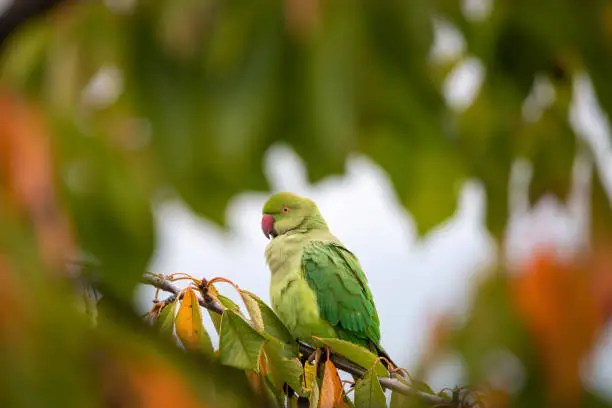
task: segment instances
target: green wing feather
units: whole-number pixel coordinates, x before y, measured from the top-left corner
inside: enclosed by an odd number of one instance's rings
[[[305,246],[302,258],[302,265],[305,278],[315,294],[321,317],[329,322],[334,328],[339,338],[364,346],[376,352],[383,351],[380,345],[380,335],[379,318],[376,311],[372,295],[368,287],[366,278],[355,256],[343,246],[332,242],[312,241]]]

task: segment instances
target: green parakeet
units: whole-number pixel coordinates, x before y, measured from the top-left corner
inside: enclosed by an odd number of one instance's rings
[[[347,249],[342,244],[329,230],[315,203],[311,200],[291,193],[284,192],[273,195],[264,205],[261,224],[264,235],[271,240],[265,249],[265,257],[271,273],[270,295],[272,307],[295,338],[309,340],[312,336],[340,338],[365,347],[378,354],[388,358],[380,343],[379,319],[371,292],[368,287],[366,277],[356,256]]]

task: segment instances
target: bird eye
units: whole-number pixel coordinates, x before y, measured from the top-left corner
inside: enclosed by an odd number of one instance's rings
[[[290,210],[288,206],[284,206],[282,209],[282,212],[286,214],[289,213]]]

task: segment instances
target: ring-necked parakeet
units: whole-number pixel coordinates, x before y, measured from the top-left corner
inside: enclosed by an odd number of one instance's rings
[[[271,272],[270,292],[272,307],[295,338],[309,340],[311,336],[340,338],[368,348],[373,352],[388,358],[380,343],[379,319],[365,275],[357,259],[329,230],[315,203],[311,200],[291,193],[284,192],[273,195],[264,205],[261,226],[266,238],[272,238],[265,251],[266,260]]]

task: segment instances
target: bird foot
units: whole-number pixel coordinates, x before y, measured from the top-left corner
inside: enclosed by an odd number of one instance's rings
[[[318,362],[320,359],[321,349],[318,348],[310,354],[307,360],[309,363]]]

